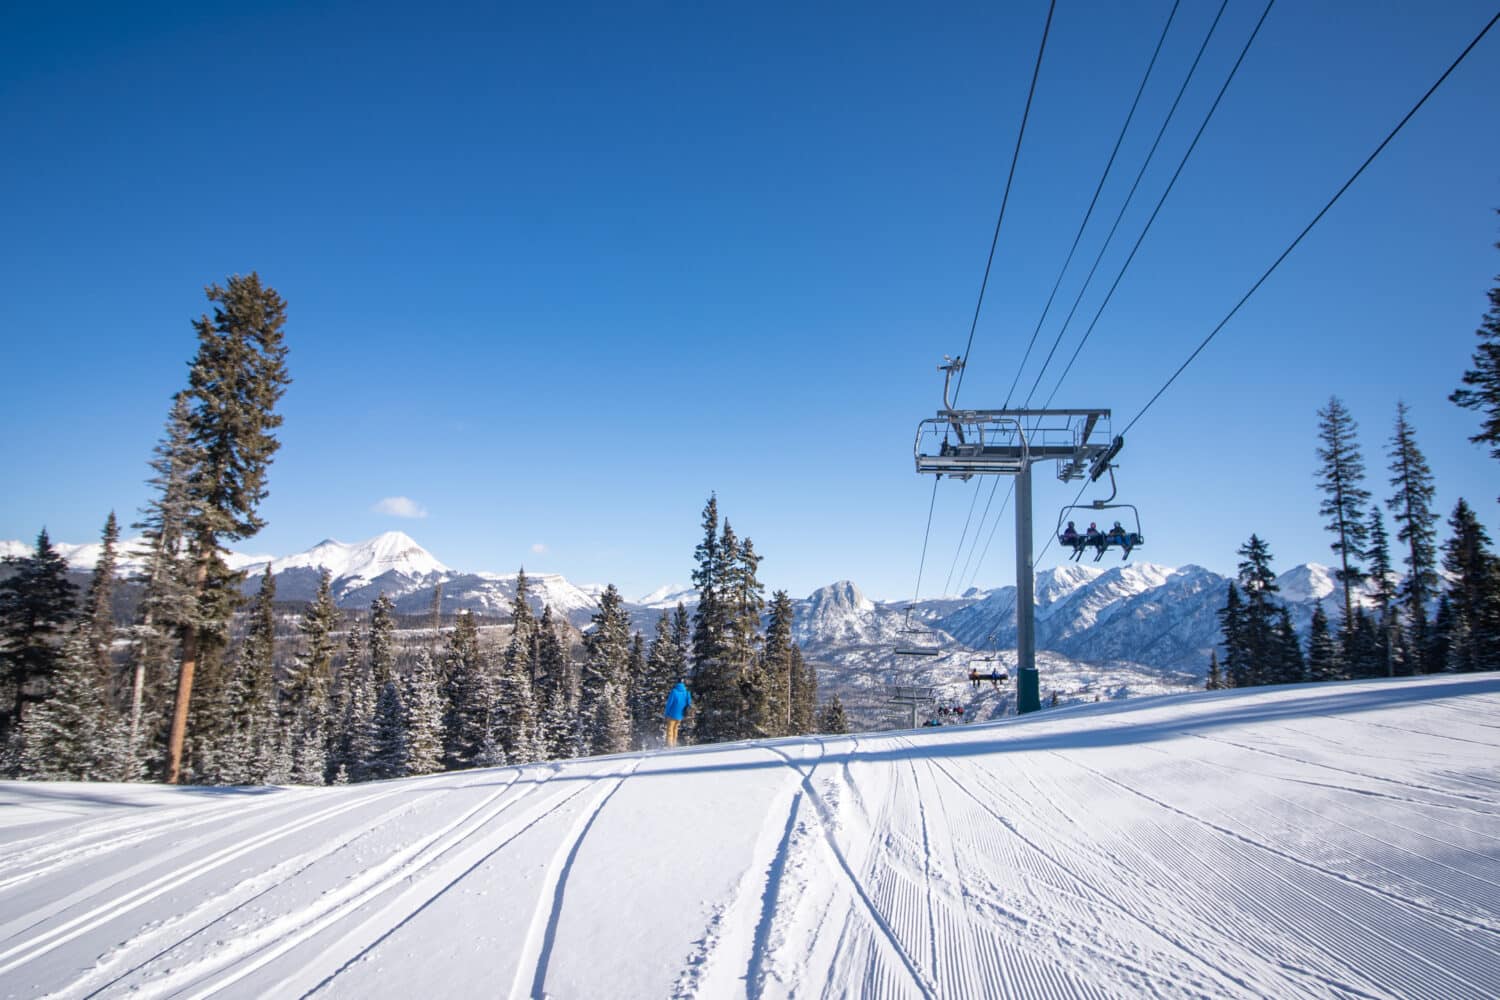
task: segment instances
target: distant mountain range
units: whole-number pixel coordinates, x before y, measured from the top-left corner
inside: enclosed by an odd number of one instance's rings
[[[1175,569],[1148,563],[1120,564],[1107,569],[1067,563],[1037,573],[1037,647],[1083,663],[1126,663],[1202,676],[1219,635],[1215,612],[1222,606],[1228,579],[1194,564]],[[796,636],[809,656],[837,659],[856,649],[876,672],[899,673],[910,659],[892,655],[897,644],[981,652],[1014,648],[1016,588],[1011,586],[913,602],[876,602],[864,596],[853,582],[839,581],[796,601]],[[258,576],[269,566],[276,580],[278,600],[311,600],[324,567],[332,573],[334,598],[344,608],[367,608],[382,591],[392,598],[401,613],[425,613],[439,585],[445,614],[465,609],[492,616],[505,616],[515,593],[516,575],[460,571],[446,567],[406,534],[394,530],[353,545],[328,538],[302,553],[281,557],[234,554],[230,564],[247,572],[246,591],[258,588]],[[1343,595],[1330,570],[1317,564],[1303,564],[1279,576],[1280,597],[1291,606],[1295,623],[1304,631],[1319,602],[1336,620]],[[602,588],[577,586],[558,574],[527,575],[536,609],[545,604],[577,626],[586,626]],[[670,585],[626,603],[636,627],[649,632],[661,611],[697,602],[693,589]],[[75,570],[89,571],[98,557],[100,544],[54,544]],[[122,570],[139,564],[138,540],[122,542]],[[30,554],[30,543],[0,541],[0,556]],[[912,625],[925,630],[921,635],[902,632]]]

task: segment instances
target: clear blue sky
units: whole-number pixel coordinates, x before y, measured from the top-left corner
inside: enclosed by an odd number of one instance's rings
[[[616,582],[629,597],[688,577],[700,510],[711,489],[738,532],[756,540],[765,583],[800,594],[842,577],[885,599],[911,596],[932,482],[911,471],[914,425],[940,405],[940,356],[963,351],[1046,9],[1037,2],[969,5],[324,5],[32,6],[10,10],[0,40],[0,371],[1,538],[94,540],[109,509],[133,518],[171,394],[183,385],[205,284],[255,269],[288,300],[291,387],[261,535],[237,547],[276,555],[401,528],[456,569],[559,571],[577,582]],[[1463,494],[1496,532],[1500,466],[1467,440],[1479,418],[1445,401],[1467,366],[1500,260],[1500,28],[1494,32],[1132,434],[1121,458],[1121,496],[1141,505],[1149,560],[1229,571],[1251,530],[1269,539],[1279,567],[1331,559],[1313,485],[1316,409],[1337,393],[1358,419],[1376,494],[1386,495],[1384,453],[1398,398],[1407,400],[1446,514]],[[1055,405],[1113,407],[1122,426],[1493,14],[1491,0],[1440,3],[1278,3]],[[966,406],[1001,404],[1171,4],[1060,2],[963,391]],[[1259,0],[1234,0],[1100,275],[1112,278],[1257,17]],[[1185,0],[1079,257],[1090,262],[1218,5]],[[946,583],[974,486],[943,482],[922,593]],[[1014,581],[1009,520],[976,575],[981,587]],[[1077,489],[1037,475],[1038,536]],[[1109,284],[1097,277],[1061,349],[1068,355]],[[427,516],[408,520],[373,509],[390,496],[413,499]],[[1061,293],[1070,303],[1086,269],[1075,262]],[[1049,344],[1065,311],[1053,311],[1041,338]]]

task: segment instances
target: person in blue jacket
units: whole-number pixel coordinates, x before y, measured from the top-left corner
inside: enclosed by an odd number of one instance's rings
[[[673,748],[677,745],[678,730],[685,713],[692,703],[692,697],[684,682],[680,680],[669,693],[665,706],[664,715],[666,722],[666,745]]]

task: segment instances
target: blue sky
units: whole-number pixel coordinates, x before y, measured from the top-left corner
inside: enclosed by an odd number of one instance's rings
[[[913,594],[932,482],[911,471],[914,426],[940,405],[940,357],[963,351],[1047,6],[1030,3],[957,5],[167,5],[13,10],[0,37],[0,367],[2,371],[0,538],[94,540],[109,509],[134,517],[171,394],[183,385],[205,284],[255,269],[288,300],[291,386],[261,534],[237,548],[280,554],[400,528],[456,569],[559,571],[577,582],[616,582],[629,597],[688,577],[702,503],[712,490],[737,531],[756,540],[766,584],[800,594],[841,577],[884,599]],[[1499,32],[1491,35],[1133,432],[1121,457],[1120,496],[1139,505],[1148,542],[1137,558],[1230,571],[1251,530],[1269,539],[1280,567],[1331,559],[1313,484],[1316,410],[1337,393],[1359,421],[1374,493],[1386,496],[1384,448],[1402,398],[1436,474],[1442,512],[1465,495],[1496,532],[1500,467],[1468,439],[1479,417],[1445,401],[1467,366],[1500,260]],[[1111,407],[1121,428],[1492,15],[1488,2],[1439,4],[1278,3],[1054,404]],[[962,395],[965,406],[1001,405],[1172,4],[1059,2]],[[1234,0],[1060,351],[1070,355],[1263,7]],[[1060,297],[1070,304],[1218,5],[1185,0]],[[970,582],[952,567],[975,484],[941,483],[922,594]],[[1014,582],[1010,515],[972,579],[982,587]],[[1077,490],[1037,470],[1038,537]],[[409,497],[426,516],[412,519],[375,509],[387,497]],[[1066,311],[1055,308],[1041,335],[1050,344]]]

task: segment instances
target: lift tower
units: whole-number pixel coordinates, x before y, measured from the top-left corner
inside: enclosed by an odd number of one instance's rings
[[[977,475],[1010,475],[1015,477],[1017,595],[1018,711],[1024,713],[1040,709],[1039,678],[1035,663],[1035,625],[1031,465],[1038,462],[1056,461],[1058,478],[1065,482],[1085,477],[1098,480],[1123,445],[1122,438],[1111,436],[1109,409],[1027,409],[969,410],[952,408],[948,401],[953,376],[964,367],[960,358],[939,367],[945,373],[944,408],[919,423],[914,448],[916,472],[965,480]]]

